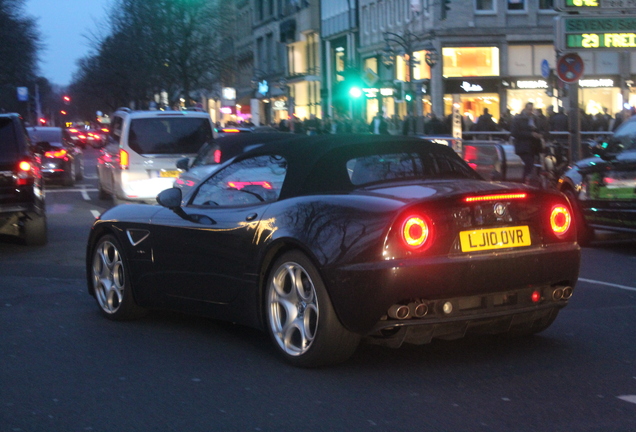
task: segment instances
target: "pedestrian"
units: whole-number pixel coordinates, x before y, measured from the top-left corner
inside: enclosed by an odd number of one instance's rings
[[[369,130],[372,134],[381,135],[389,135],[388,128],[388,124],[379,111],[369,125]]]
[[[426,135],[433,136],[444,135],[448,133],[446,126],[437,116],[434,112],[431,112],[429,120],[424,124],[424,134]]]
[[[407,135],[415,135],[416,133],[416,118],[412,115],[407,115],[404,120],[402,124],[402,134],[406,136]]]
[[[524,165],[523,176],[522,182],[530,181],[533,173],[535,160],[541,151],[541,144],[542,134],[538,131],[537,124],[537,120],[533,112],[534,106],[532,102],[528,102],[525,106],[524,110],[513,119],[511,127],[511,134],[514,139],[514,144],[515,152],[521,159]]]
[[[497,131],[497,125],[494,121],[491,114],[489,114],[488,108],[484,108],[483,113],[478,119],[475,126],[475,131],[488,132]]]
[[[498,125],[501,130],[510,131],[511,124],[513,119],[510,109],[505,109],[507,110],[503,113],[502,113],[498,123]]]
[[[550,127],[552,131],[569,132],[569,118],[565,113],[563,107],[559,107],[558,112],[553,115],[550,119]]]

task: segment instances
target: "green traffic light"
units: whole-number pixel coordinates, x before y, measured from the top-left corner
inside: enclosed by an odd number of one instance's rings
[[[408,102],[410,102],[412,99],[412,95],[409,93],[408,92],[405,96],[405,100]]]
[[[358,87],[353,86],[349,91],[350,96],[355,97],[353,98],[358,98],[362,96],[362,90]]]

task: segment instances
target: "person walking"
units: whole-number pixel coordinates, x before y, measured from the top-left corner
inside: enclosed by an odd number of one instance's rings
[[[541,151],[541,140],[543,136],[539,131],[537,127],[537,119],[534,114],[534,106],[532,102],[528,102],[522,112],[513,119],[511,126],[511,135],[514,139],[514,144],[515,152],[521,159],[524,165],[523,176],[523,182],[529,182],[532,176],[535,160]]]
[[[369,126],[369,130],[372,134],[381,135],[389,135],[388,128],[388,124],[379,111],[371,122]]]
[[[479,117],[475,126],[475,131],[486,132],[490,132],[499,130],[498,129],[497,125],[494,121],[491,114],[489,114],[488,108],[483,108],[483,114]]]

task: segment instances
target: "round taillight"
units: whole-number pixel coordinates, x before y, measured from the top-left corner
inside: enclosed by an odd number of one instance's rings
[[[29,171],[31,170],[31,166],[29,162],[25,161],[21,161],[19,164],[19,169],[23,171]]]
[[[402,226],[402,237],[406,245],[411,248],[419,248],[425,245],[430,236],[430,228],[424,217],[414,215],[406,218]]]
[[[550,224],[551,228],[556,235],[562,235],[566,233],[570,227],[572,220],[570,212],[566,207],[561,205],[553,206],[550,216]]]

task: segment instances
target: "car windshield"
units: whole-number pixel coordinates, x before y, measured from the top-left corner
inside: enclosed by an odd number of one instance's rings
[[[612,141],[620,146],[622,150],[636,150],[636,121],[630,121],[622,124],[616,131],[613,136]]]
[[[16,138],[12,120],[8,118],[0,118],[0,162],[8,162],[16,159],[18,152],[18,147],[16,142]]]
[[[211,141],[213,136],[209,121],[204,118],[173,118],[164,117],[160,118],[132,119],[129,140],[130,148],[140,154],[196,154],[203,144]]]

